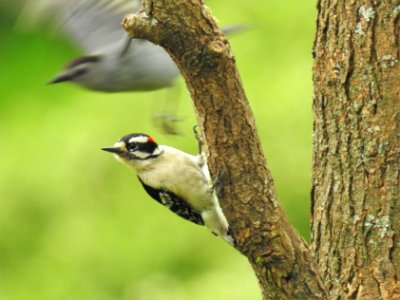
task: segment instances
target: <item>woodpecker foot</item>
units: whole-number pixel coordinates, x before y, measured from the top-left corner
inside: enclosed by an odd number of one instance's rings
[[[201,136],[198,132],[197,127],[198,129],[198,125],[195,125],[193,128],[194,135],[196,139],[198,142],[198,152],[201,156],[202,152],[202,147],[203,149],[204,142]]]
[[[223,191],[223,180],[227,172],[226,173],[226,169],[221,169],[223,170],[218,170],[213,182],[212,187],[212,188],[219,197]]]
[[[153,121],[157,127],[161,129],[163,133],[171,135],[181,135],[180,131],[178,129],[177,123],[183,120],[183,118],[167,112],[164,112],[164,113],[156,115],[153,116]]]

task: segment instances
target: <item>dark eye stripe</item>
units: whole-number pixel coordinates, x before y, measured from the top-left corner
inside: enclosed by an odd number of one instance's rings
[[[129,143],[127,146],[128,151],[132,152],[133,151],[138,150],[139,146],[137,143]]]

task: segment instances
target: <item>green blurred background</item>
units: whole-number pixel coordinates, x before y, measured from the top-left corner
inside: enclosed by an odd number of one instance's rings
[[[181,99],[178,114],[186,117],[180,125],[183,136],[166,136],[153,126],[150,117],[154,111],[156,99],[165,98],[166,92],[110,94],[91,92],[70,84],[44,85],[68,60],[79,54],[66,40],[39,29],[25,32],[15,29],[15,19],[21,8],[21,1],[1,0],[0,5],[0,198],[0,299],[20,300],[31,299],[86,299],[101,300],[122,299],[147,300],[261,299],[256,278],[245,258],[202,228],[176,217],[145,195],[132,171],[118,163],[100,148],[111,144],[124,134],[132,132],[147,132],[159,141],[195,154],[197,147],[191,131],[195,121],[190,100],[181,81]],[[296,228],[308,239],[312,120],[311,115],[312,86],[311,81],[311,54],[315,16],[314,1],[245,1],[209,0],[207,4],[222,24],[249,24],[251,29],[230,39],[246,91],[255,115],[262,144],[277,186],[280,201]]]

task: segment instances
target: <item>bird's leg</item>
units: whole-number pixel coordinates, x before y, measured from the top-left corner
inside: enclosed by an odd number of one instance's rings
[[[203,155],[203,151],[202,150],[204,143],[204,142],[201,136],[198,132],[197,127],[198,129],[198,125],[195,125],[193,128],[194,135],[196,139],[198,142],[198,151],[199,155]]]
[[[173,113],[167,111],[163,111],[163,112],[153,116],[153,120],[156,126],[160,128],[161,129],[163,133],[171,135],[180,135],[180,133],[176,125],[176,123],[182,121],[183,119],[184,118],[178,117]]]
[[[226,169],[221,169],[223,170],[218,170],[216,175],[213,181],[212,188],[215,192],[217,196],[221,194],[223,191],[222,186],[223,188],[223,180],[227,172],[226,173]]]
[[[203,151],[204,140],[198,131],[198,125],[195,125],[193,128],[194,135],[196,139],[198,142],[198,151],[200,159],[200,166],[204,166],[205,162],[206,164],[206,159],[205,154]],[[224,169],[221,171],[217,171],[217,174],[212,182],[211,189],[215,191],[218,195],[221,190],[222,184],[222,180],[225,174],[226,174],[226,170]]]
[[[194,135],[196,139],[198,142],[198,164],[202,169],[206,164],[206,158],[205,154],[202,150],[204,143],[204,142],[201,136],[197,131],[198,125],[195,125],[193,128]]]
[[[160,101],[158,100],[154,103],[157,103],[157,111],[153,116],[153,120],[156,126],[160,128],[166,134],[175,135],[179,135],[180,133],[177,127],[177,122],[182,121],[183,118],[177,116],[178,105],[180,98],[180,89],[178,85],[174,85],[174,86],[167,89],[167,93],[164,102],[163,108],[159,110]]]

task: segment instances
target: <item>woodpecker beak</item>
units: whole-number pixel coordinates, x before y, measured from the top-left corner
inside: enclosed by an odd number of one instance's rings
[[[120,154],[124,152],[124,150],[119,147],[112,146],[110,147],[104,147],[100,149],[102,150],[113,153],[118,154]]]
[[[49,80],[48,84],[52,84],[68,81],[72,80],[73,76],[72,76],[69,74],[62,74],[64,75],[60,75],[56,77],[50,81]]]

